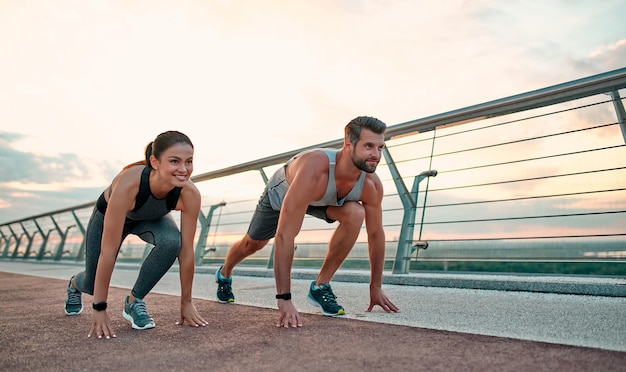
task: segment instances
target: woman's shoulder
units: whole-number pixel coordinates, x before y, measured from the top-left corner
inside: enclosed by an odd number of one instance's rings
[[[178,210],[185,212],[185,213],[190,212],[197,215],[201,207],[201,196],[200,192],[193,182],[190,179],[185,186],[181,190],[179,199],[176,208]]]
[[[114,179],[111,185],[114,190],[119,187],[124,188],[140,187],[139,186],[141,179],[141,175],[145,167],[144,165],[134,165],[121,171]]]
[[[186,185],[182,188],[181,192],[181,196],[185,197],[196,198],[200,199],[200,192],[196,185],[190,180],[188,180]]]

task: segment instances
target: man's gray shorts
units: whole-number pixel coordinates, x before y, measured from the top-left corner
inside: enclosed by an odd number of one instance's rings
[[[248,236],[253,239],[261,241],[272,239],[275,235],[278,223],[280,212],[273,210],[270,204],[269,198],[267,194],[267,190],[264,190],[257,205],[247,232]],[[329,223],[335,222],[335,220],[329,219],[326,214],[327,206],[308,206],[306,213],[310,215],[324,220]]]

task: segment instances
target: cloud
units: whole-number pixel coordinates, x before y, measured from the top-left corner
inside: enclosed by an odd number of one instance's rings
[[[9,221],[68,207],[96,199],[99,191],[106,185],[106,180],[112,178],[118,169],[104,162],[92,164],[90,159],[82,158],[75,154],[44,155],[31,152],[18,151],[14,147],[16,143],[26,138],[23,134],[8,132],[0,132],[0,161],[3,165],[3,170],[0,174],[0,221]]]
[[[623,67],[626,63],[626,39],[622,39],[612,44],[602,46],[591,52],[588,58],[587,63],[597,69],[604,70],[611,70]]]
[[[13,146],[16,141],[25,138],[19,133],[0,132],[0,161],[3,165],[3,172],[0,173],[0,183],[12,182],[30,184],[41,184],[78,182],[91,174],[90,167],[76,154],[43,155],[30,152],[17,151]]]

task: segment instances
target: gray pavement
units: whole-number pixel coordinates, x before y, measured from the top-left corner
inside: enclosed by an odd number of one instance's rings
[[[369,313],[364,311],[368,306],[368,273],[340,270],[332,284],[339,303],[346,309],[346,317],[363,321],[501,337],[626,352],[626,298],[620,294],[626,286],[626,279],[542,276],[428,274],[413,274],[399,277],[386,272],[383,288],[388,296],[402,311],[396,314],[385,313],[379,308]],[[270,269],[235,268],[233,288],[238,304],[267,308],[276,308],[274,280]],[[67,279],[82,269],[82,264],[5,260],[0,259],[0,271],[59,279]],[[292,284],[293,301],[301,313],[319,314],[318,310],[304,300],[310,283],[316,271],[294,269]],[[203,266],[196,269],[193,294],[195,298],[215,300],[214,273],[217,267]],[[137,266],[118,264],[112,278],[112,286],[129,289],[137,276]],[[178,295],[180,291],[177,268],[173,267],[153,290],[157,293]],[[535,288],[538,292],[511,290],[510,283],[525,283],[529,291]],[[558,290],[563,293],[548,293],[546,288],[564,288],[570,292]],[[570,294],[579,287],[592,294]],[[494,283],[499,283],[505,290],[492,289]],[[453,283],[457,283],[462,288],[455,288]],[[400,281],[404,284],[387,284]],[[146,299],[149,306],[149,295]]]

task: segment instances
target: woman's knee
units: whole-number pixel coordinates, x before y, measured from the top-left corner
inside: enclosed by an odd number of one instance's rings
[[[181,248],[182,242],[181,238],[180,233],[176,234],[167,234],[163,236],[159,236],[156,240],[155,247],[162,251],[166,251],[175,256],[178,256]]]

